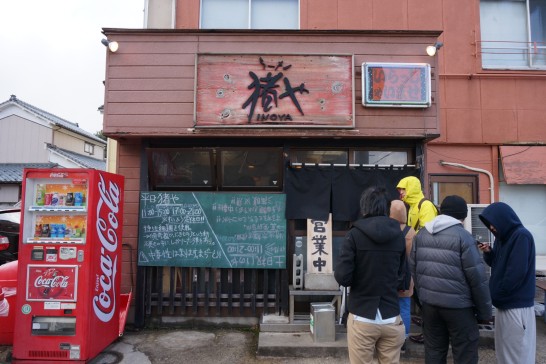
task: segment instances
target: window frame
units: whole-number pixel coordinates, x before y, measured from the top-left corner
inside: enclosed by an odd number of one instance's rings
[[[95,145],[91,143],[87,142],[84,142],[84,152],[90,155],[94,155],[94,153]]]
[[[146,152],[148,167],[148,173],[150,186],[150,190],[159,191],[213,191],[217,190],[217,184],[216,180],[214,150],[211,148],[171,148],[155,147],[153,148],[147,148]],[[153,161],[153,156],[154,152],[175,152],[173,151],[190,152],[209,152],[209,165],[211,180],[210,185],[199,185],[195,184],[179,185],[174,184],[170,186],[165,184],[160,184],[158,175],[155,169],[157,167],[156,162]],[[168,177],[167,173],[164,177]]]
[[[290,151],[290,160],[291,164],[298,163],[309,163],[313,164],[313,162],[308,162],[296,160],[296,152],[300,151],[307,152],[333,152],[337,151],[345,153],[347,163],[327,163],[325,164],[344,165],[377,165],[374,163],[356,163],[356,152],[405,152],[407,156],[405,165],[410,165],[415,163],[415,149],[408,147],[397,148],[383,147],[342,147],[338,148],[292,148]],[[323,165],[326,162],[316,162]],[[384,165],[382,164],[376,164],[379,165]],[[383,164],[386,165],[391,165],[389,164]]]
[[[480,0],[480,25],[481,31],[478,51],[480,52],[481,58],[482,69],[489,70],[546,70],[546,42],[538,42],[533,41],[532,26],[532,18],[530,10],[530,0],[521,0],[516,2],[524,3],[525,9],[520,9],[525,12],[525,27],[524,31],[525,35],[525,41],[515,40],[483,39],[483,33],[486,28],[483,15],[482,3],[490,3],[515,2],[507,0]],[[504,55],[511,58],[501,65],[493,56],[497,55]],[[536,58],[541,58],[543,62],[537,63]],[[521,55],[522,59],[518,61],[515,57]],[[496,33],[495,29],[489,30]],[[541,43],[541,45],[536,44]]]
[[[272,192],[279,191],[279,192],[283,190],[283,185],[284,175],[283,170],[284,160],[282,147],[226,147],[222,148],[217,148],[216,159],[216,163],[217,167],[216,170],[218,178],[218,191],[268,191]],[[276,186],[244,185],[239,186],[233,185],[225,185],[224,166],[224,162],[222,158],[224,152],[234,152],[236,151],[261,152],[278,153],[278,162],[276,168],[276,172],[278,177],[278,183]]]
[[[442,203],[441,199],[445,198],[445,196],[437,196],[436,188],[434,184],[437,183],[439,184],[444,183],[470,183],[472,187],[471,186],[472,201],[465,201],[469,204],[475,204],[479,203],[479,175],[475,174],[429,174],[429,195],[432,202],[438,206]],[[445,195],[459,194],[455,191],[449,192]]]
[[[260,1],[258,0],[245,0],[248,1],[247,10],[248,14],[247,19],[247,26],[243,28],[234,27],[226,28],[227,29],[270,29],[274,30],[283,29],[288,29],[299,30],[301,27],[300,17],[301,9],[301,0],[294,0],[297,4],[297,15],[296,13],[297,20],[297,24],[295,28],[289,27],[285,27],[281,28],[277,27],[265,27],[261,28],[253,27],[252,16],[252,5],[253,1]],[[203,28],[203,22],[204,24],[203,17],[207,14],[205,14],[203,2],[208,0],[200,0],[199,4],[200,8],[199,23],[199,29],[220,29],[217,27],[211,27]],[[224,0],[226,2],[230,0]],[[275,0],[270,1],[275,2]]]

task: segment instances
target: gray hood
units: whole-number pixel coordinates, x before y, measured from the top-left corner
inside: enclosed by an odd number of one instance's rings
[[[428,232],[433,235],[450,227],[461,223],[461,221],[450,216],[446,215],[440,215],[436,217],[436,218],[425,224],[425,227]]]

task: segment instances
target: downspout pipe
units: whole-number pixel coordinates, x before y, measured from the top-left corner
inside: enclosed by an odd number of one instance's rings
[[[490,184],[490,200],[492,204],[495,200],[494,195],[495,197],[494,190],[494,179],[492,173],[484,169],[483,169],[472,167],[458,163],[446,162],[440,159],[439,163],[443,166],[449,166],[461,168],[486,174],[489,178]]]

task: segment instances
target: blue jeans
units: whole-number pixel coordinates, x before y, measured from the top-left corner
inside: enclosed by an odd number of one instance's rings
[[[400,314],[404,324],[405,328],[405,332],[406,338],[409,336],[411,321],[411,298],[409,297],[399,297]]]

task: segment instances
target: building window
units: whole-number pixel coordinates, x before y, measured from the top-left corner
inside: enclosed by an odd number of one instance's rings
[[[429,179],[430,185],[430,198],[438,207],[445,197],[451,195],[459,195],[469,204],[474,204],[479,203],[478,198],[478,175],[430,175]]]
[[[200,29],[299,29],[299,0],[201,0],[201,10]]]
[[[189,191],[198,190],[263,191],[281,191],[283,186],[282,179],[283,154],[281,148],[221,148],[217,149],[183,148],[152,148],[147,150],[151,190]]]
[[[208,190],[216,189],[216,183],[215,181],[213,151],[209,149],[156,148],[148,150],[148,162],[151,187],[152,190]]]
[[[94,145],[89,143],[85,142],[84,147],[84,152],[89,154],[92,155],[94,154]]]
[[[282,190],[282,148],[269,148],[265,149],[251,148],[246,148],[242,149],[228,149],[219,151],[220,187],[223,190]]]
[[[292,150],[290,154],[291,163],[329,164],[338,165],[356,164],[363,165],[390,165],[401,166],[409,164],[411,160],[413,160],[411,151],[407,149],[394,150],[390,148],[384,149],[370,148],[372,149],[353,149],[331,150]]]
[[[480,0],[481,49],[482,67],[494,69],[546,69],[546,1],[542,0]]]

